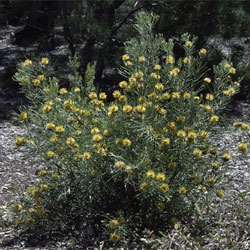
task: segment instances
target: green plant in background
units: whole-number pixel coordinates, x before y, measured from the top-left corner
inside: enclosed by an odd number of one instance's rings
[[[152,30],[158,17],[142,12],[137,15],[135,27],[139,35],[137,39],[132,39],[125,44],[126,53],[122,57],[123,65],[120,72],[126,79],[118,84],[120,88],[111,93],[115,100],[110,103],[106,101],[107,93],[97,93],[93,83],[95,74],[94,65],[87,68],[85,86],[81,84],[82,80],[78,73],[77,57],[71,58],[74,75],[69,76],[70,88],[59,88],[58,80],[47,72],[49,62],[47,58],[32,61],[28,59],[19,65],[15,78],[22,86],[22,90],[34,104],[21,112],[19,118],[27,128],[27,136],[16,138],[16,146],[27,146],[37,158],[39,180],[21,194],[12,208],[16,223],[37,230],[61,229],[68,225],[86,223],[101,226],[102,230],[112,242],[117,242],[124,237],[142,232],[146,228],[157,231],[164,230],[178,221],[187,222],[197,209],[197,200],[202,196],[208,202],[216,196],[221,197],[225,194],[219,182],[224,176],[230,156],[230,151],[220,152],[208,139],[220,118],[220,112],[230,100],[233,95],[239,91],[239,82],[235,78],[236,70],[229,61],[223,61],[212,69],[207,69],[205,61],[207,51],[203,48],[197,49],[195,45],[197,38],[187,34],[182,35],[181,40],[185,56],[180,58],[175,57],[173,39],[166,40],[160,35],[153,35]],[[244,131],[248,130],[248,124],[238,124]],[[247,143],[240,146],[242,152],[247,152]]]

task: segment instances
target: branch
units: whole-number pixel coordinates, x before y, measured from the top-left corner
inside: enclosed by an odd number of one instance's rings
[[[156,6],[160,5],[159,3],[157,4],[147,4],[137,8],[133,10],[129,13],[127,15],[121,22],[111,33],[110,37],[112,37],[122,25],[126,22],[128,18],[136,12],[144,8],[151,6]]]
[[[126,1],[124,0],[114,0],[114,1],[111,6],[115,9],[117,9]]]

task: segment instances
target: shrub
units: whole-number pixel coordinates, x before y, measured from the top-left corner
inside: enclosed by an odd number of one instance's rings
[[[48,57],[32,61],[28,59],[23,63],[19,64],[15,78],[22,85],[22,90],[34,104],[21,111],[19,119],[27,127],[27,136],[16,139],[16,146],[29,147],[38,160],[39,179],[20,196],[13,208],[17,223],[38,230],[62,228],[66,225],[74,225],[83,223],[96,225],[106,233],[111,241],[116,242],[123,237],[147,229],[158,231],[165,229],[179,221],[187,221],[197,208],[197,201],[201,196],[207,201],[216,196],[222,197],[224,190],[218,185],[224,174],[231,155],[229,151],[221,152],[214,146],[209,137],[220,118],[220,112],[230,100],[231,96],[239,91],[239,83],[235,79],[236,70],[229,61],[223,61],[212,69],[206,69],[205,59],[207,51],[203,48],[198,49],[194,46],[197,38],[185,33],[180,40],[185,54],[184,58],[176,58],[173,52],[174,42],[171,38],[168,42],[160,35],[153,35],[153,28],[158,17],[143,13],[139,13],[135,27],[139,35],[125,44],[126,53],[122,57],[123,65],[119,71],[126,79],[118,84],[120,88],[112,93],[115,101],[107,103],[107,93],[97,93],[93,83],[94,77],[94,65],[88,66],[84,87],[78,72],[77,56],[70,59],[74,74],[69,76],[70,88],[60,88],[58,80],[50,75],[48,70],[49,62]],[[241,145],[242,151],[246,152],[247,145]]]

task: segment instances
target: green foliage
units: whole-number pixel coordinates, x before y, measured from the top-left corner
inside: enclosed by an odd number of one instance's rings
[[[222,198],[223,192],[219,184],[224,175],[230,156],[229,152],[221,152],[209,141],[209,135],[219,119],[219,113],[230,100],[231,96],[239,91],[239,84],[234,77],[236,70],[229,61],[223,61],[209,72],[213,77],[208,77],[205,63],[206,49],[197,49],[195,45],[197,38],[187,34],[182,35],[181,40],[184,56],[180,59],[173,53],[174,43],[172,39],[166,40],[160,35],[153,35],[152,30],[157,18],[141,11],[137,16],[136,29],[139,33],[138,39],[132,39],[125,44],[126,54],[122,55],[123,65],[120,72],[127,80],[119,83],[120,89],[113,92],[114,101],[110,104],[106,100],[106,93],[97,93],[93,85],[94,65],[88,65],[84,86],[80,85],[82,80],[78,73],[78,65],[76,57],[71,59],[74,75],[69,76],[70,84],[69,89],[58,89],[58,81],[47,73],[48,59],[44,58],[32,62],[27,60],[19,65],[15,78],[22,85],[22,89],[33,102],[36,108],[30,108],[23,110],[19,118],[26,126],[29,133],[26,138],[17,139],[16,145],[29,147],[38,158],[40,178],[20,196],[13,209],[20,224],[38,230],[58,227],[62,228],[66,225],[82,222],[103,225],[102,229],[113,242],[146,228],[158,231],[175,224],[179,220],[184,222],[193,214],[198,211],[196,202],[199,197],[206,197],[207,202],[216,195]],[[247,124],[242,128],[246,130]]]

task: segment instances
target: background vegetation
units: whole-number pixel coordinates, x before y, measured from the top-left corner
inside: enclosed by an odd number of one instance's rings
[[[198,0],[192,1],[182,0],[178,1],[166,0],[156,0],[152,1],[144,0],[114,0],[94,1],[90,0],[78,1],[28,1],[16,0],[12,1],[4,1],[1,5],[2,10],[6,13],[5,20],[11,25],[20,26],[15,33],[15,42],[21,46],[30,46],[34,43],[38,43],[35,54],[48,53],[61,44],[63,41],[58,38],[57,27],[61,27],[61,35],[68,45],[68,49],[73,56],[76,51],[79,56],[80,66],[79,70],[83,79],[88,63],[96,61],[96,67],[95,84],[97,87],[105,90],[114,87],[120,77],[114,69],[116,64],[120,63],[119,59],[124,50],[123,43],[135,35],[135,33],[131,25],[134,21],[135,14],[140,10],[146,10],[160,16],[159,22],[155,28],[155,33],[161,33],[167,38],[173,37],[178,38],[183,32],[188,32],[199,37],[200,46],[206,44],[208,38],[219,35],[226,39],[234,37],[247,37],[249,32],[250,10],[248,2],[239,0],[232,1],[224,0],[218,1]],[[233,48],[233,52],[231,56],[235,65],[240,65],[241,58],[244,44],[240,44]],[[211,65],[217,63],[223,58],[223,52],[212,48],[209,52]],[[247,80],[241,84],[248,89]],[[246,63],[240,70],[246,72]],[[55,58],[55,64],[62,66]],[[175,53],[180,53],[177,46]]]

